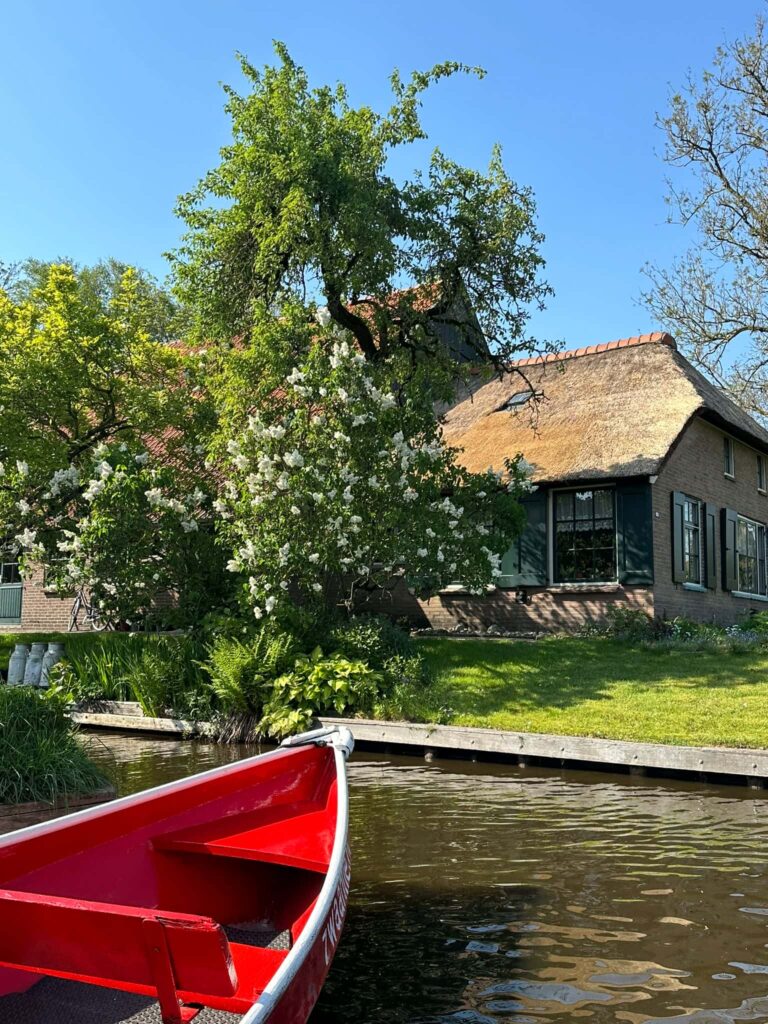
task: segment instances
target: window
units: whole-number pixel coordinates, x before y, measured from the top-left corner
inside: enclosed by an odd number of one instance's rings
[[[703,585],[702,560],[702,503],[697,499],[686,496],[683,503],[683,569],[685,582],[699,585]]]
[[[724,474],[729,477],[734,478],[735,476],[734,450],[733,441],[730,437],[725,436],[723,439],[724,443]]]
[[[766,596],[766,547],[765,526],[740,516],[737,519],[736,539],[737,553],[737,590],[742,593]]]
[[[21,578],[17,561],[9,561],[7,562],[0,562],[0,585],[17,584],[21,584]]]
[[[766,491],[765,461],[762,455],[758,454],[756,457],[757,479],[757,487],[759,491],[764,492]]]
[[[579,491],[555,492],[554,523],[555,548],[554,555],[554,582],[609,582],[617,579],[615,512],[614,490],[609,488]]]
[[[525,405],[533,396],[533,392],[530,390],[515,393],[503,402],[496,411],[503,411],[513,409]]]

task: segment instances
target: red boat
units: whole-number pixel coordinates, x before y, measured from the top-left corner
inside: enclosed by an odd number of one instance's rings
[[[119,1024],[180,1024],[194,1019],[198,1024],[305,1024],[320,993],[341,933],[349,895],[348,812],[346,761],[354,743],[347,729],[323,729],[291,739],[275,751],[0,837],[0,1024]]]

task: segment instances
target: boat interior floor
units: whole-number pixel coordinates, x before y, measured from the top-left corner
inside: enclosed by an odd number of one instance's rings
[[[80,982],[48,977],[44,977],[25,992],[0,996],[0,1024],[163,1024],[159,1005],[153,998]],[[291,934],[289,930],[278,931],[265,922],[248,921],[222,927],[230,941],[256,947],[278,950],[291,950]],[[194,1024],[236,1024],[241,1018],[240,1014],[203,1007],[194,1018]]]
[[[6,995],[0,998],[0,1024],[89,1024],[163,1024],[159,1004],[148,997],[73,981],[45,977],[26,992]],[[204,1008],[194,1017],[194,1024],[236,1024],[242,1019],[240,1014]]]
[[[255,921],[247,921],[234,924],[222,926],[224,933],[229,941],[251,946],[276,950],[290,951],[292,943],[291,933],[289,929],[278,931],[267,923]]]

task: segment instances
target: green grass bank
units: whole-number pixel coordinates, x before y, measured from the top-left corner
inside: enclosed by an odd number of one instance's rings
[[[768,748],[768,648],[741,652],[711,652],[646,648],[606,637],[547,638],[533,643],[512,640],[423,638],[417,643],[436,679],[420,700],[413,716],[419,720],[518,731],[677,744]]]

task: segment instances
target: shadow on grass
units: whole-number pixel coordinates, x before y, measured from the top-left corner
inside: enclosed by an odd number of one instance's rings
[[[617,684],[631,684],[636,693],[669,691],[670,698],[684,690],[707,690],[731,688],[737,685],[764,685],[768,700],[768,653],[743,653],[649,650],[613,639],[570,637],[546,639],[531,643],[510,640],[426,638],[418,642],[441,690],[448,690],[454,709],[484,715],[503,709],[511,712],[568,708],[589,701],[612,701]]]

